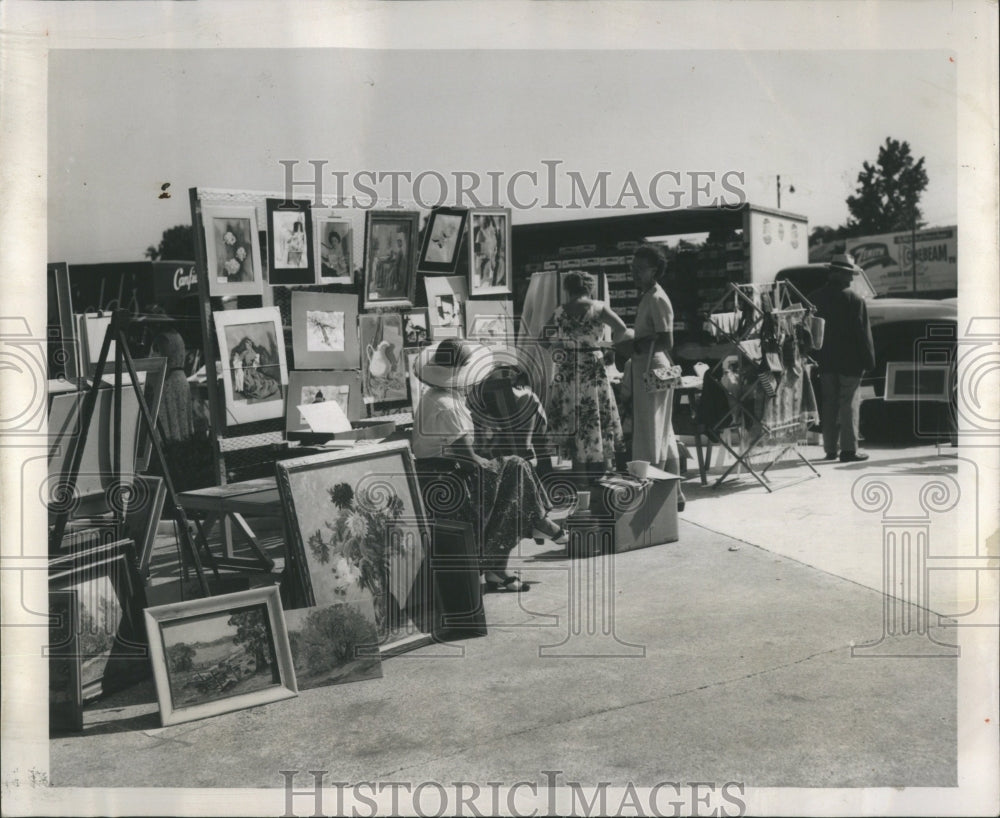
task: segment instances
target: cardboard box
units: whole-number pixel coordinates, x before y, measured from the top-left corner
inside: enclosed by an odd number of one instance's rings
[[[639,481],[627,475],[601,479],[592,489],[590,512],[571,516],[565,523],[570,537],[569,550],[570,556],[587,557],[609,552],[618,553],[678,541],[677,497],[680,478],[676,475],[668,475],[662,479]]]

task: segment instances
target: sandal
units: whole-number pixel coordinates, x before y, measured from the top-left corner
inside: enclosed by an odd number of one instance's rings
[[[537,528],[533,529],[532,536],[536,543],[540,545],[544,543],[547,538],[557,545],[567,545],[569,541],[568,534],[565,529],[560,526],[556,526],[558,530],[554,533],[550,534]]]
[[[522,580],[516,575],[504,575],[500,581],[495,581],[486,579],[485,584],[488,591],[509,593],[526,592],[530,590],[530,585]]]

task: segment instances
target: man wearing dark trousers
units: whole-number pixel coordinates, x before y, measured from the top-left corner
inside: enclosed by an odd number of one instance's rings
[[[819,316],[825,320],[824,341],[817,357],[822,391],[822,428],[825,453],[824,460],[839,460],[843,463],[866,461],[869,455],[858,452],[860,389],[862,374],[875,368],[874,348],[865,300],[851,290],[852,277],[862,272],[848,254],[834,256],[828,265],[829,275],[827,284],[811,295]]]

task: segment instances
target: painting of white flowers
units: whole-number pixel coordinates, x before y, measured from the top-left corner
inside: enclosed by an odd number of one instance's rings
[[[415,623],[424,620],[429,572],[422,568],[429,539],[409,444],[401,441],[277,462],[279,492],[285,505],[290,533],[290,580],[296,584],[295,595],[302,606],[311,607],[345,603],[359,606],[371,602],[371,613],[383,651],[389,644],[430,639]]]
[[[204,206],[202,212],[206,249],[207,278],[210,296],[243,295],[258,295],[262,293],[262,264],[255,207],[251,206]]]
[[[340,370],[357,369],[360,363],[357,324],[357,295],[353,293],[330,293],[293,291],[291,299],[291,315],[293,346],[293,360],[295,369],[335,369]]]

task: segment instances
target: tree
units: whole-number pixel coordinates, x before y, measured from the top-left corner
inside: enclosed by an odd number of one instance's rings
[[[193,261],[195,255],[193,230],[191,225],[182,224],[169,228],[163,232],[161,240],[158,247],[151,245],[145,250],[145,255],[152,260]]]
[[[270,664],[270,645],[269,634],[263,613],[257,608],[232,615],[228,621],[228,625],[237,627],[237,632],[232,639],[233,643],[242,646],[246,652],[254,657],[255,668],[258,673]]]
[[[856,235],[876,234],[914,229],[923,225],[919,202],[921,194],[927,187],[928,177],[924,167],[924,156],[914,162],[909,143],[888,137],[879,150],[876,165],[865,161],[857,179],[856,195],[848,197],[847,203],[851,216],[847,226]]]
[[[193,670],[193,661],[196,654],[195,649],[186,643],[180,642],[169,647],[166,652],[167,661],[171,669],[175,672],[183,672]]]

